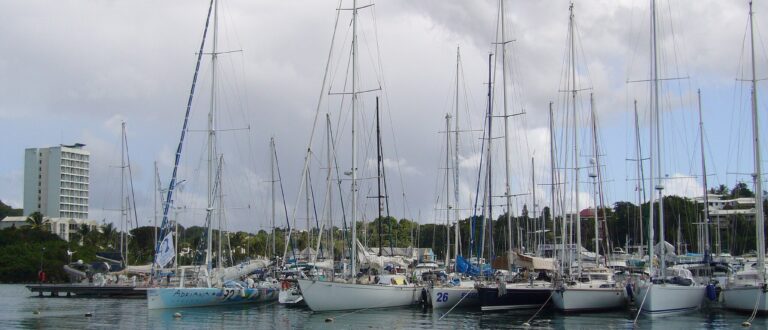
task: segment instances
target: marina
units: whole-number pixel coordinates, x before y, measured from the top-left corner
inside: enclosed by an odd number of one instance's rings
[[[94,92],[74,92],[75,85],[63,88],[78,106],[102,95],[113,75],[145,90],[125,88],[130,107],[110,110],[121,102],[97,102],[110,116],[90,125],[62,125],[58,145],[45,129],[29,146],[13,145],[12,152],[23,150],[23,170],[0,165],[0,198],[0,231],[0,284],[0,317],[0,328],[91,328],[166,329],[170,328],[357,329],[701,329],[768,328],[768,272],[765,225],[768,199],[764,190],[765,88],[760,85],[767,61],[758,21],[768,7],[748,0],[720,5],[729,13],[709,12],[730,25],[718,30],[697,20],[706,6],[674,0],[616,1],[613,12],[591,2],[553,0],[558,6],[512,0],[487,0],[476,2],[376,3],[372,0],[341,0],[297,8],[224,0],[195,0],[170,28],[145,29],[146,42],[174,55],[156,54],[161,68],[133,76],[132,61],[116,58],[126,69],[107,70]],[[690,33],[697,39],[706,30],[724,40],[741,40],[741,49],[729,47],[686,49]],[[731,97],[722,96],[723,73],[710,75],[732,61],[739,69]],[[255,27],[253,17],[276,18],[285,9],[296,10],[299,20]],[[8,114],[0,100],[0,118],[47,118],[18,111]],[[419,25],[432,40],[420,40],[410,24]],[[284,56],[265,60],[276,44]],[[321,35],[315,27],[321,22],[334,28]],[[0,54],[0,72],[9,66]],[[125,43],[145,47],[145,39]],[[179,42],[159,42],[163,35]],[[706,66],[696,61],[714,56]],[[63,114],[77,113],[65,104]],[[690,77],[704,71],[704,80]]]

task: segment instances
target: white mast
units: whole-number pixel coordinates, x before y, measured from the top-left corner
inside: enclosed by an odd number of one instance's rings
[[[709,258],[710,252],[709,216],[708,208],[709,206],[708,192],[707,175],[705,158],[704,139],[704,133],[701,98],[701,89],[697,90],[698,102],[699,125],[700,133],[701,162],[702,170],[704,201],[704,241],[705,247],[704,252],[705,258]]]
[[[510,180],[509,141],[508,115],[506,78],[506,45],[504,0],[500,0],[500,8],[501,40],[500,44],[502,51],[501,64],[502,62],[502,92],[503,98],[502,102],[504,114],[504,127],[505,167],[505,188],[506,212],[508,241],[508,253],[507,258],[510,258],[513,248],[512,240],[511,217],[511,203]],[[511,262],[508,267],[511,269]]]
[[[578,129],[578,115],[576,109],[576,97],[577,93],[576,82],[575,51],[575,26],[573,10],[575,5],[571,4],[570,9],[570,17],[569,21],[570,27],[570,51],[572,87],[571,93],[572,97],[573,126],[574,152],[573,156],[574,168],[574,179],[573,190],[575,206],[575,220],[577,247],[576,245],[577,252],[578,272],[580,276],[582,270],[581,243],[581,225],[579,205],[579,174],[580,170],[579,166]]]
[[[756,72],[754,44],[754,35],[752,3],[750,0],[750,34],[751,50],[752,72],[752,109],[754,161],[754,171],[753,175],[755,193],[757,244],[758,262],[757,266],[764,283],[765,281],[765,243],[764,222],[763,199],[761,164],[759,136],[759,128],[757,100]]]
[[[456,81],[455,110],[454,120],[455,118],[455,129],[454,158],[453,171],[454,177],[454,217],[456,222],[454,229],[454,257],[458,258],[459,250],[459,197],[460,199],[459,192],[459,85],[460,63],[460,49],[457,45]]]
[[[208,226],[206,253],[206,262],[209,272],[213,268],[212,259],[212,237],[213,233],[212,229],[213,217],[214,216],[213,207],[215,196],[213,196],[214,172],[214,159],[216,151],[215,143],[216,139],[215,122],[215,112],[216,90],[215,82],[216,78],[217,45],[218,23],[218,1],[214,0],[213,40],[211,55],[212,66],[211,81],[211,89],[210,110],[208,116],[208,158],[207,181],[207,212],[209,221]],[[220,265],[221,254],[217,257]]]
[[[446,188],[446,199],[445,197],[446,205],[446,248],[445,261],[446,269],[450,270],[450,227],[451,221],[450,216],[451,210],[451,206],[449,201],[450,187],[449,180],[450,172],[450,125],[451,115],[447,113],[445,117],[446,123],[446,156],[445,160],[446,164],[445,176]]]
[[[275,171],[275,150],[274,137],[270,137],[270,157],[271,161],[270,165],[271,181],[271,219],[272,231],[271,229],[272,237],[272,256],[276,255],[276,234],[275,230],[276,216],[276,208]],[[284,243],[288,245],[288,242]]]
[[[357,237],[356,233],[357,203],[357,152],[356,129],[356,114],[357,92],[356,94],[357,82],[356,72],[357,60],[357,0],[353,0],[352,13],[353,11],[352,24],[353,29],[352,48],[352,103],[351,107],[352,125],[352,135],[351,139],[352,151],[352,187],[352,204],[351,208],[352,252],[350,257],[351,261],[352,283],[356,283],[356,277]]]
[[[127,245],[127,238],[125,233],[128,229],[127,220],[127,203],[124,195],[125,173],[125,122],[121,122],[121,192],[120,194],[121,206],[120,210],[121,214],[121,243],[120,245],[122,260],[125,267],[128,263],[128,258],[127,254],[128,250]]]
[[[663,235],[663,200],[661,200],[661,192],[663,188],[659,182],[654,186],[656,180],[655,173],[654,155],[658,150],[659,146],[657,141],[658,137],[658,89],[657,63],[656,40],[656,11],[655,0],[651,0],[651,7],[651,80],[653,84],[651,91],[651,107],[650,140],[650,174],[651,184],[659,193],[660,200],[659,205],[660,212],[659,213],[661,252],[661,274],[663,279],[665,273],[664,252],[665,245]],[[653,247],[654,235],[653,222],[655,202],[656,198],[655,193],[651,193],[648,230],[649,230],[648,246],[649,254],[649,273],[653,276]],[[658,165],[662,163],[659,160]],[[657,154],[655,158],[659,158]]]

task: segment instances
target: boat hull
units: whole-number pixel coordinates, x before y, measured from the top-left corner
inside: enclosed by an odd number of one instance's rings
[[[468,307],[479,306],[480,304],[479,296],[474,287],[434,287],[429,289],[430,302],[433,309],[449,309],[454,307]]]
[[[277,300],[279,289],[273,288],[162,288],[149,288],[147,292],[148,309],[182,308],[191,307],[213,306],[239,304],[266,302]]]
[[[545,304],[550,298],[553,292],[552,288],[548,287],[506,287],[506,294],[500,295],[497,287],[478,287],[477,289],[482,311],[506,310],[521,309],[531,309],[538,308]]]
[[[654,284],[649,286],[645,285],[641,286],[637,289],[636,302],[641,304],[641,311],[645,314],[651,316],[660,316],[676,314],[692,311],[698,309],[705,297],[705,287],[701,286],[685,286],[661,284]]]
[[[352,310],[374,308],[381,308],[407,306],[418,304],[421,288],[410,285],[382,285],[360,284],[329,282],[309,280],[298,280],[299,286],[305,301],[310,309],[317,312],[340,310]]]
[[[723,299],[723,306],[727,309],[751,313],[755,308],[756,303],[757,305],[757,312],[763,314],[768,313],[768,294],[763,287],[755,286],[735,287],[726,289],[722,291]]]
[[[553,293],[552,300],[555,307],[559,310],[565,312],[578,312],[601,311],[617,309],[623,308],[626,304],[626,297],[622,288],[566,288],[557,290]]]

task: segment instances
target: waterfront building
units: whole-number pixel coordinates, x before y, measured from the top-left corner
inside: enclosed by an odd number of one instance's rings
[[[84,144],[77,143],[73,145],[63,145],[46,148],[28,148],[25,152],[24,185],[24,215],[28,216],[35,212],[41,212],[45,217],[72,219],[88,219],[89,193],[89,165],[90,153],[84,149]]]

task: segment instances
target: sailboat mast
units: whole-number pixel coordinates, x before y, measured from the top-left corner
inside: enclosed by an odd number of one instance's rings
[[[578,272],[580,276],[582,270],[581,243],[581,224],[579,204],[579,174],[580,170],[579,159],[578,130],[578,115],[576,109],[576,94],[577,96],[576,81],[575,52],[575,33],[574,12],[573,14],[574,5],[571,3],[570,8],[569,30],[570,34],[570,58],[572,85],[571,95],[573,119],[573,129],[574,151],[573,155],[574,169],[574,183],[573,188],[575,207],[575,220],[577,247],[576,245],[577,252]]]
[[[382,220],[382,193],[381,189],[382,171],[382,158],[380,125],[378,96],[376,99],[376,117],[377,151],[377,187],[378,221],[378,243],[379,247],[378,256],[382,257],[382,251],[383,247],[382,242]]]
[[[209,221],[207,231],[206,262],[209,273],[213,267],[212,252],[212,237],[213,233],[212,226],[214,213],[213,206],[215,196],[213,196],[214,174],[215,141],[216,136],[215,125],[216,79],[217,46],[218,32],[218,1],[214,0],[213,38],[211,56],[211,89],[210,110],[208,116],[208,154],[207,185],[207,210]],[[222,258],[219,254],[218,259]]]
[[[453,171],[454,177],[454,218],[456,222],[454,229],[454,256],[457,258],[459,254],[459,198],[460,200],[459,191],[459,86],[460,64],[460,49],[457,45],[456,81],[455,110],[454,118],[455,120],[455,129],[454,136],[455,140],[454,147]]]
[[[642,150],[640,136],[639,121],[637,107],[637,100],[634,100],[634,117],[636,141],[637,163],[636,169],[637,171],[637,186],[638,212],[639,234],[639,246],[644,246],[644,232],[643,227],[644,221],[642,213],[642,204],[645,199],[645,188],[644,180]]]
[[[121,213],[121,242],[120,246],[123,265],[127,265],[127,241],[125,233],[128,229],[127,222],[127,209],[126,211],[127,203],[124,195],[125,173],[125,122],[121,122],[121,185],[120,183],[121,191],[120,195],[121,205],[120,211]]]
[[[357,92],[356,94],[357,82],[356,72],[357,60],[357,0],[353,0],[352,13],[353,13],[352,22],[353,31],[352,44],[352,68],[351,72],[352,76],[352,105],[351,103],[352,129],[351,143],[352,149],[352,183],[351,190],[352,188],[351,210],[352,252],[350,257],[351,261],[352,283],[356,283],[356,275],[357,239],[356,227],[357,209],[357,152],[356,129],[356,114]]]
[[[550,215],[552,219],[553,227],[553,233],[556,233],[556,206],[557,202],[556,197],[556,187],[557,182],[556,169],[554,133],[553,102],[549,102],[549,128],[550,150],[550,165],[551,185],[550,189],[551,197]],[[563,273],[565,256],[565,216],[561,220],[562,225],[560,234],[561,236],[561,255],[560,259],[561,265],[561,271]],[[553,235],[555,244],[558,243],[556,239],[557,235]]]
[[[486,174],[486,189],[487,191],[485,195],[487,211],[487,217],[483,221],[489,225],[483,227],[491,227],[493,218],[492,215],[492,191],[491,168],[492,122],[492,63],[492,58],[493,54],[491,53],[488,58],[488,103],[487,124],[488,130],[487,141],[486,158],[487,160],[486,165],[487,169]],[[486,235],[485,230],[482,236],[481,252],[478,258],[482,258],[485,242],[485,237]],[[492,232],[490,228],[488,230],[489,235]],[[490,253],[492,254],[492,249]]]
[[[600,264],[599,259],[599,228],[600,222],[598,209],[602,207],[602,196],[600,171],[599,152],[597,124],[596,112],[594,106],[594,101],[593,94],[590,94],[590,105],[592,124],[593,150],[595,159],[594,170],[595,170],[594,177],[594,222],[594,239],[595,237],[594,248],[596,265],[599,267]],[[608,251],[603,252],[607,255]]]
[[[757,266],[763,281],[765,281],[765,243],[764,220],[761,160],[760,153],[758,112],[756,66],[755,60],[754,39],[754,31],[752,2],[750,0],[750,34],[751,50],[752,72],[752,110],[754,161],[754,165],[755,171],[753,175],[755,194],[757,242],[758,263]]]
[[[533,156],[531,159],[531,174],[532,194],[533,214],[532,219],[537,219],[536,204],[536,190],[535,167],[535,159]],[[536,244],[535,248],[538,256],[539,254],[539,245],[543,243],[543,230],[545,226],[543,218],[542,216],[542,223],[540,223],[542,231],[537,234]],[[534,227],[538,227],[538,225],[534,225]],[[536,230],[533,231],[536,232]]]
[[[450,220],[451,206],[449,201],[450,187],[449,181],[450,173],[450,123],[451,115],[447,113],[445,117],[446,125],[446,152],[445,163],[446,167],[445,169],[446,199],[445,197],[446,205],[446,246],[445,261],[446,269],[450,269],[450,230],[451,218]]]
[[[511,216],[511,203],[510,180],[509,140],[508,113],[507,91],[506,84],[506,36],[504,4],[504,0],[499,0],[500,6],[500,10],[501,40],[500,44],[502,52],[502,56],[501,60],[502,66],[502,94],[503,98],[502,102],[504,114],[504,132],[505,162],[505,191],[507,230],[508,258],[510,257],[513,249],[512,239]],[[511,263],[508,268],[511,268]]]
[[[272,255],[275,256],[276,254],[276,234],[275,230],[276,216],[276,191],[275,168],[275,150],[274,137],[270,137],[270,157],[271,161],[270,165],[271,183],[271,215],[272,251]]]
[[[709,218],[709,214],[708,210],[709,204],[708,193],[707,174],[705,158],[704,137],[704,133],[701,98],[701,89],[697,90],[700,137],[701,159],[704,200],[704,237],[705,251],[704,249],[705,260],[709,258],[710,250]]]
[[[658,161],[658,171],[660,172],[659,150],[660,144],[657,140],[659,136],[658,131],[659,117],[657,57],[656,40],[656,9],[655,0],[651,0],[651,80],[653,84],[651,91],[651,106],[650,141],[650,178],[654,189],[659,191],[659,215],[661,256],[661,266],[660,268],[662,279],[665,274],[665,257],[664,248],[665,250],[663,219],[663,202],[661,192],[663,188],[660,183],[655,172],[657,164],[653,160]],[[654,210],[656,199],[656,194],[652,192],[650,200],[649,231],[649,273],[653,275],[653,247],[654,235],[653,222]]]

